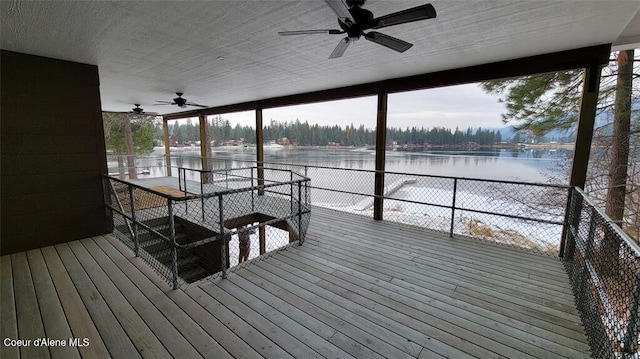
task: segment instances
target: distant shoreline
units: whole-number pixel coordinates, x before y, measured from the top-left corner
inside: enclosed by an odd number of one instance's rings
[[[562,143],[550,142],[548,143],[537,143],[533,144],[525,143],[520,143],[516,144],[510,143],[504,143],[489,145],[482,145],[471,143],[462,146],[450,145],[390,145],[386,146],[386,150],[390,151],[407,152],[417,152],[437,150],[456,151],[468,151],[493,149],[514,150],[532,149],[537,150],[574,150],[576,143]],[[317,145],[289,145],[276,148],[285,150],[296,149],[322,149],[375,151],[375,146],[352,146],[330,145],[321,146]],[[247,146],[232,146],[212,147],[212,151],[221,150],[251,150],[256,148],[255,144],[247,144]],[[199,145],[187,146],[171,147],[171,151],[192,151],[201,149]],[[164,148],[159,146],[153,149],[164,150]],[[265,149],[273,147],[265,146]]]

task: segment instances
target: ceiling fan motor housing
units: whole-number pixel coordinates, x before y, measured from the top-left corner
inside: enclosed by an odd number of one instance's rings
[[[358,39],[362,35],[365,28],[371,21],[373,18],[373,14],[371,11],[361,8],[360,5],[365,3],[362,1],[356,1],[357,4],[351,5],[351,1],[349,4],[349,12],[356,23],[346,22],[342,22],[339,18],[339,24],[342,29],[346,32],[350,40],[354,41]]]
[[[173,99],[174,103],[180,107],[182,108],[187,106],[186,105],[187,100],[183,98],[182,97],[183,93],[179,92],[178,92],[175,94],[179,97]]]

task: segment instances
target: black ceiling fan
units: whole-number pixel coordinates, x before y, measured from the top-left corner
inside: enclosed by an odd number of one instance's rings
[[[327,4],[336,13],[341,30],[333,29],[286,31],[278,32],[280,36],[315,34],[329,34],[333,35],[346,33],[348,36],[342,39],[329,57],[329,59],[341,57],[352,42],[357,40],[363,35],[365,39],[399,52],[404,52],[414,45],[394,37],[375,31],[370,31],[365,33],[366,30],[375,29],[417,21],[435,18],[436,14],[435,8],[430,4],[422,5],[376,18],[374,18],[372,12],[362,8],[366,0],[345,0],[346,4],[341,0],[325,0]]]
[[[134,104],[136,107],[132,109],[129,113],[131,114],[138,115],[143,115],[156,116],[159,114],[155,112],[145,112],[144,109],[140,108],[140,104]]]
[[[157,100],[158,103],[154,105],[176,105],[181,108],[185,108],[188,106],[207,108],[208,106],[198,104],[186,101],[188,100],[182,97],[183,93],[181,92],[175,92],[178,97],[173,99],[173,102],[165,101],[159,101]]]

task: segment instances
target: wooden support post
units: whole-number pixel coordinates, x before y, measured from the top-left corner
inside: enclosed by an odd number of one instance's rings
[[[170,146],[169,132],[168,125],[168,120],[163,118],[163,131],[164,141],[165,155],[167,172],[166,175],[170,177],[172,175],[171,172],[171,167]]]
[[[137,179],[137,170],[135,166],[135,153],[132,135],[131,122],[131,118],[129,114],[122,114],[123,125],[123,129],[125,141],[127,161],[128,175],[128,179]]]
[[[259,247],[260,255],[262,255],[266,253],[266,231],[265,226],[261,226],[260,228],[259,226]]]
[[[209,145],[208,134],[206,116],[201,114],[199,117],[200,146],[201,152],[201,161],[202,169],[206,171],[207,170],[211,170],[208,165],[208,157],[212,154],[208,150],[208,143]]]
[[[257,164],[257,168],[258,186],[264,186],[264,151],[263,147],[264,143],[263,128],[263,124],[262,109],[256,109],[256,139],[257,159],[256,157]],[[258,195],[264,195],[264,189],[258,189]]]
[[[576,140],[574,152],[574,156],[569,184],[584,189],[592,140],[599,90],[601,71],[601,66],[596,65],[586,68],[583,83],[583,89]]]
[[[585,185],[593,133],[599,90],[601,71],[601,65],[594,65],[585,69],[583,81],[583,88],[578,126],[573,160],[569,182],[570,187],[577,187],[584,189]],[[559,251],[559,257],[563,258],[565,255],[565,251],[568,247],[571,252],[575,245],[573,237],[568,235],[569,227],[579,228],[580,212],[582,209],[582,196],[576,196],[572,199],[573,190],[570,189],[566,210]],[[574,254],[570,253],[570,258]]]
[[[376,145],[375,174],[374,193],[376,197],[374,199],[374,220],[383,220],[383,201],[382,197],[384,194],[384,181],[385,159],[386,143],[387,121],[387,109],[388,93],[384,91],[378,93],[377,117],[376,136]]]

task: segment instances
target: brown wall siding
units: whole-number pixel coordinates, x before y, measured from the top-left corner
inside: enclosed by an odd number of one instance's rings
[[[0,113],[1,155],[0,192],[1,196],[0,215],[0,251],[3,255],[106,233],[109,228],[104,208],[101,175],[106,173],[106,155],[101,113],[98,68],[94,66],[12,52],[2,50],[0,61],[1,70]]]

